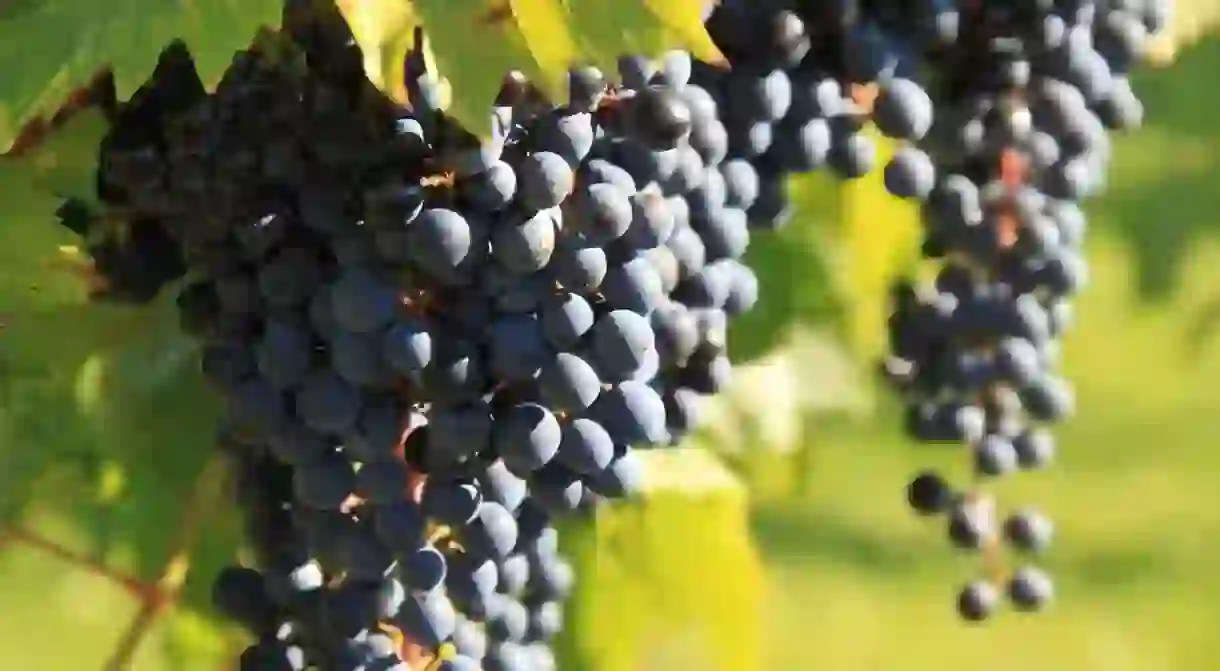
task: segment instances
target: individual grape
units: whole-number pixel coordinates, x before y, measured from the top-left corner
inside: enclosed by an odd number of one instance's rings
[[[664,403],[656,391],[646,384],[628,379],[604,391],[591,409],[590,416],[604,427],[616,443],[628,445],[661,443],[666,437]]]
[[[986,436],[980,444],[974,448],[975,464],[975,471],[982,475],[995,477],[1010,473],[1018,467],[1018,458],[1016,450],[1011,441],[994,434]]]
[[[1008,581],[1007,590],[1008,596],[1015,609],[1023,611],[1036,611],[1043,610],[1054,597],[1054,586],[1049,576],[1039,569],[1032,567],[1021,567],[1015,571]]]
[[[675,227],[675,218],[665,199],[658,194],[650,191],[636,193],[630,198],[632,211],[631,221],[623,238],[636,249],[652,249],[665,243],[672,234]]]
[[[543,332],[551,346],[560,351],[571,350],[594,325],[595,317],[593,310],[585,299],[576,293],[564,293],[547,302],[540,314],[540,322]]]
[[[257,373],[256,355],[251,348],[242,343],[218,342],[205,344],[201,356],[201,367],[204,377],[217,388],[223,392],[230,392],[242,382],[250,378]]]
[[[502,378],[510,380],[525,380],[533,377],[549,358],[550,354],[542,327],[538,319],[533,315],[508,315],[498,319],[490,325],[490,363],[493,371]]]
[[[652,149],[659,150],[673,149],[690,133],[692,122],[691,112],[682,98],[673,88],[662,86],[642,86],[636,87],[636,95],[627,101],[626,118],[630,136],[639,140]]]
[[[331,365],[335,372],[345,380],[355,385],[372,387],[384,382],[388,377],[382,353],[380,339],[374,334],[342,332],[331,340],[329,348]]]
[[[399,567],[399,572],[405,585],[414,593],[428,595],[434,593],[444,582],[447,571],[447,563],[445,557],[435,547],[425,546],[400,558]]]
[[[474,238],[470,223],[459,213],[449,209],[437,208],[424,210],[407,230],[408,253],[411,260],[427,273],[443,280],[453,279],[459,266],[471,252]]]
[[[842,178],[853,179],[858,178],[872,171],[876,161],[875,145],[867,137],[859,133],[854,133],[843,138],[834,144],[828,156],[828,163]]]
[[[749,226],[746,211],[737,207],[724,207],[705,217],[698,218],[692,223],[692,227],[699,235],[703,243],[707,262],[725,259],[735,260],[744,255],[750,240]]]
[[[778,121],[787,113],[792,101],[792,84],[785,70],[776,69],[764,74],[746,72],[730,77],[727,83],[728,90],[726,98],[732,115],[744,120]]]
[[[705,122],[719,118],[719,104],[714,96],[701,86],[693,84],[689,84],[681,88],[679,92],[691,113],[692,121],[692,129]]]
[[[581,413],[588,409],[596,400],[602,389],[602,382],[593,366],[577,355],[561,352],[555,355],[554,359],[541,368],[538,378],[538,386],[543,398],[555,409],[573,413]]]
[[[592,242],[598,244],[606,244],[620,238],[628,232],[633,220],[633,210],[629,195],[611,183],[595,183],[585,187],[576,196],[577,217],[574,226]]]
[[[627,310],[614,310],[601,317],[593,327],[591,334],[592,355],[596,366],[608,380],[623,380],[632,377],[643,365],[646,352],[656,347],[656,340],[648,319],[635,312]]]
[[[772,143],[773,153],[781,164],[789,171],[801,173],[820,169],[827,161],[833,143],[830,126],[824,119],[815,117],[805,121],[798,126],[783,124],[777,132],[780,136],[779,140]]]
[[[462,527],[475,519],[479,506],[483,501],[482,490],[477,481],[460,479],[429,479],[422,493],[421,506],[424,513],[430,518],[455,527]]]
[[[991,584],[983,581],[974,581],[965,586],[958,595],[957,608],[960,617],[964,620],[971,622],[977,622],[982,621],[990,617],[998,606],[999,598],[998,590]]]
[[[658,70],[649,83],[667,86],[678,91],[682,90],[690,80],[692,71],[692,58],[690,53],[682,50],[668,50],[658,60]]]
[[[596,108],[606,90],[606,80],[604,74],[597,68],[593,66],[580,66],[570,70],[568,78],[569,106],[574,109],[585,111],[590,111]]]
[[[373,522],[376,535],[389,548],[399,555],[409,553],[423,546],[426,520],[421,510],[415,503],[405,500],[386,505],[377,506],[374,510]]]
[[[270,452],[278,459],[285,463],[299,465],[318,462],[334,450],[334,444],[322,434],[307,427],[303,423],[292,421],[279,424],[269,435],[267,443]]]
[[[359,461],[378,461],[388,459],[399,445],[408,426],[409,413],[397,399],[383,397],[371,399],[365,403],[353,428],[346,436],[344,449]]]
[[[539,469],[552,459],[558,451],[561,438],[561,428],[554,414],[544,406],[533,403],[523,403],[496,414],[493,430],[493,446],[511,472],[522,475]]]
[[[1049,546],[1053,533],[1053,526],[1049,519],[1036,510],[1027,508],[1013,512],[1006,520],[1004,526],[1004,534],[1007,541],[1016,548],[1025,552],[1041,552]]]
[[[1035,427],[1024,431],[1012,440],[1016,451],[1019,465],[1022,469],[1035,470],[1043,468],[1053,460],[1055,452],[1055,445],[1053,437],[1049,432]]]
[[[517,541],[517,524],[512,514],[502,505],[492,502],[485,502],[479,508],[477,519],[467,526],[464,540],[468,545],[467,550],[473,556],[504,558],[511,552]]]
[[[724,178],[726,189],[725,205],[747,209],[751,206],[759,194],[759,179],[757,171],[749,162],[741,159],[732,159],[720,165],[720,171]]]
[[[290,247],[282,250],[262,267],[259,273],[258,280],[261,297],[270,305],[287,308],[294,307],[303,303],[309,298],[320,278],[320,272],[316,259],[307,251],[298,247]]]
[[[338,510],[356,490],[356,477],[349,463],[337,456],[330,456],[319,461],[298,466],[294,473],[294,491],[298,500],[305,505],[321,510]]]
[[[356,491],[364,499],[375,505],[385,505],[401,500],[407,496],[407,486],[409,471],[405,463],[395,460],[365,462],[356,472]]]
[[[614,459],[609,466],[591,477],[587,483],[590,489],[599,494],[611,498],[623,498],[633,495],[640,490],[643,484],[644,472],[642,464],[634,451],[629,451]]]
[[[724,311],[732,316],[743,314],[750,311],[758,301],[760,288],[757,276],[748,266],[732,259],[729,263],[730,288],[724,304]]]
[[[258,371],[263,379],[283,391],[300,385],[309,373],[312,364],[313,344],[308,333],[293,324],[278,320],[272,320],[265,325],[263,334],[256,346],[255,353]]]
[[[398,307],[398,298],[392,288],[382,283],[367,270],[360,268],[346,270],[330,288],[330,308],[337,324],[345,330],[357,333],[367,333],[372,332],[388,324],[393,318]]]
[[[913,199],[922,201],[927,199],[935,186],[935,169],[930,157],[921,150],[911,147],[904,147],[895,152],[883,172],[885,186],[888,192],[896,197]]]
[[[943,512],[949,508],[953,498],[953,490],[942,476],[934,472],[927,471],[919,474],[911,481],[907,488],[907,497],[909,504],[916,512],[927,515]]]
[[[486,214],[500,211],[508,207],[515,197],[517,188],[517,176],[512,166],[502,161],[497,161],[488,167],[486,171],[461,181],[461,189],[466,202],[476,211]]]
[[[399,629],[412,640],[429,648],[435,648],[451,636],[456,627],[457,615],[449,599],[437,590],[424,595],[416,595],[408,596],[399,612],[395,615],[394,622]]]
[[[463,462],[480,453],[490,445],[492,434],[492,420],[489,408],[480,401],[434,409],[430,415],[426,433],[426,441],[428,466],[442,468]]]
[[[772,145],[775,133],[771,121],[757,121],[746,125],[735,125],[727,127],[728,137],[728,154],[738,158],[750,159],[763,155]]]
[[[629,310],[645,316],[658,306],[664,298],[663,287],[659,276],[645,258],[636,257],[620,265],[610,267],[601,285],[601,292],[611,308]]]
[[[872,118],[878,129],[887,136],[896,139],[914,141],[921,140],[931,128],[933,119],[933,103],[925,90],[917,83],[909,79],[897,77],[881,82],[873,110]]]
[[[575,169],[587,155],[594,144],[595,135],[591,115],[586,112],[565,113],[547,115],[541,119],[533,134],[536,150],[555,154],[561,156]]]
[[[589,418],[579,417],[563,426],[561,440],[556,459],[572,470],[585,475],[592,475],[600,472],[608,467],[614,456],[614,444],[608,432],[597,422]]]
[[[966,502],[957,502],[949,509],[948,532],[950,541],[959,549],[975,551],[980,549],[992,536],[991,522],[979,508]]]
[[[694,150],[705,165],[710,167],[719,164],[728,156],[730,147],[730,140],[728,131],[725,125],[715,118],[698,121],[700,122],[693,124],[688,140],[689,147]]]
[[[541,150],[525,158],[517,168],[519,184],[518,200],[531,211],[545,210],[558,206],[572,190],[574,185],[574,176],[571,168],[561,155]]]
[[[543,209],[521,223],[504,223],[494,229],[491,236],[492,256],[509,271],[521,275],[525,275],[536,272],[546,267],[552,256],[556,243],[556,223],[550,211]]]
[[[297,390],[295,396],[296,412],[309,428],[324,433],[340,435],[355,427],[363,406],[363,396],[357,387],[328,371],[316,371],[308,376]]]
[[[604,249],[594,245],[583,239],[567,236],[559,240],[551,261],[547,269],[559,284],[573,292],[592,292],[600,286],[608,271],[608,263]]]
[[[432,360],[434,346],[431,332],[428,325],[417,319],[410,317],[404,317],[397,320],[383,335],[381,345],[383,358],[396,372],[409,377],[417,378]]]
[[[607,184],[618,188],[624,196],[629,196],[637,191],[637,184],[630,173],[617,165],[602,158],[594,158],[582,164],[579,174],[579,182],[586,187],[595,184]]]

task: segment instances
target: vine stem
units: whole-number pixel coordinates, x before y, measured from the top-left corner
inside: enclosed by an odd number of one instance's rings
[[[216,455],[209,459],[188,496],[173,539],[170,545],[170,555],[152,590],[145,590],[140,609],[131,621],[115,649],[102,667],[104,671],[123,671],[128,668],[141,643],[158,616],[175,601],[187,576],[190,564],[189,551],[198,537],[203,524],[214,507],[213,502],[220,497],[225,472],[223,459]]]

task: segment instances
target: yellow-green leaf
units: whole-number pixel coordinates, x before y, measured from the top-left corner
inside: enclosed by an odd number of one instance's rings
[[[627,54],[655,57],[670,48],[677,46],[678,42],[665,28],[658,17],[637,0],[580,0],[568,6],[577,41],[582,45],[590,59],[607,74],[611,75],[616,72],[616,61],[618,57]]]
[[[536,63],[540,76],[536,84],[556,102],[566,97],[566,73],[571,66],[581,60],[580,50],[570,27],[570,17],[560,0],[511,0],[512,13],[517,26],[526,41]]]
[[[877,144],[877,168],[864,177],[843,183],[842,188],[841,227],[842,263],[837,284],[847,310],[846,318],[848,338],[853,350],[864,360],[871,360],[882,353],[886,343],[884,329],[889,307],[888,296],[893,282],[917,260],[918,243],[921,232],[918,208],[889,194],[884,187],[881,167],[887,163],[895,148],[894,144],[870,128],[869,132]]]
[[[484,0],[414,0],[414,8],[424,27],[439,73],[450,81],[453,95],[448,112],[474,134],[484,136],[489,133],[491,108],[506,72],[517,68],[533,79],[537,69],[533,57],[512,16],[512,9],[507,2],[488,2]]]
[[[413,45],[413,34],[418,22],[410,0],[338,0],[337,5],[342,13],[363,53],[366,74],[371,82],[400,102],[405,102],[405,92],[403,86],[403,56]]]
[[[673,33],[696,58],[714,64],[725,64],[725,58],[713,41],[703,24],[703,10],[707,0],[642,0],[643,4],[656,16],[669,32]]]

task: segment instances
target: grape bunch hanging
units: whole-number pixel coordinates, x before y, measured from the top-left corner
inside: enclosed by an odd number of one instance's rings
[[[858,44],[869,44],[875,62],[924,82],[922,98],[935,108],[935,123],[921,127],[884,169],[884,185],[893,195],[921,202],[924,228],[923,257],[938,261],[934,279],[904,282],[895,288],[889,325],[892,353],[883,366],[884,374],[906,401],[906,431],[919,441],[967,444],[975,483],[958,489],[933,470],[920,473],[908,484],[908,502],[920,514],[943,516],[948,540],[958,549],[982,555],[985,575],[964,585],[956,600],[960,616],[969,622],[989,618],[1005,598],[1016,611],[1042,611],[1055,595],[1051,577],[1029,559],[1048,549],[1054,524],[1037,507],[1026,505],[1003,511],[985,484],[1015,472],[1041,470],[1053,460],[1056,445],[1048,427],[1072,414],[1075,400],[1071,385],[1057,372],[1059,340],[1071,323],[1071,299],[1088,281],[1083,245],[1087,225],[1080,201],[1103,190],[1112,146],[1108,132],[1137,128],[1144,112],[1127,76],[1143,57],[1149,36],[1163,28],[1169,3],[1154,0],[1116,3],[1075,0],[1068,2],[897,3],[872,7],[863,2],[851,22]],[[916,89],[914,82],[895,74],[883,86]],[[1015,567],[1003,557],[1005,547],[1023,557]]]
[[[910,400],[910,429],[922,440],[966,440],[982,477],[1045,465],[1054,450],[1047,433],[1023,420],[1051,421],[1071,409],[1069,388],[1050,372],[1052,340],[1067,325],[1067,298],[1084,279],[1078,247],[1085,222],[1075,201],[1098,188],[1107,152],[1105,128],[1138,125],[1140,108],[1123,75],[1161,17],[1153,3],[1121,10],[1080,2],[1008,10],[991,3],[720,3],[706,23],[733,68],[712,67],[676,50],[656,60],[625,55],[613,83],[594,67],[573,66],[567,102],[549,103],[518,73],[509,73],[489,118],[491,142],[480,142],[438,109],[443,82],[412,58],[407,67],[410,109],[389,101],[364,77],[362,56],[341,16],[289,1],[282,30],[239,54],[214,93],[207,94],[181,44],[167,48],[150,82],[114,112],[101,153],[100,214],[72,201],[60,211],[66,225],[87,234],[102,299],[144,303],[185,275],[178,301],[183,328],[201,342],[203,373],[228,404],[219,440],[234,465],[254,565],[228,568],[215,579],[215,605],[256,637],[239,661],[242,669],[549,669],[557,664],[548,643],[563,627],[563,604],[575,577],[559,551],[551,519],[630,494],[642,485],[637,449],[676,443],[697,423],[700,398],[723,389],[733,370],[726,353],[727,323],[758,301],[758,281],[741,259],[752,235],[787,224],[786,176],[826,168],[847,180],[869,174],[878,160],[866,124],[905,144],[883,170],[889,192],[925,203],[928,256],[945,260],[934,287],[899,287],[886,375]],[[911,482],[908,498],[920,513],[947,513],[953,543],[995,557],[990,501],[981,491],[954,492],[941,476],[926,472]],[[1040,551],[1050,538],[1050,522],[1030,508],[1013,513],[1000,532],[1021,550]],[[980,620],[996,608],[1001,567],[992,560],[989,580],[968,584],[958,601],[963,616]],[[1014,604],[1036,610],[1051,597],[1049,578],[1026,567],[1006,577]]]
[[[101,299],[146,303],[171,282],[186,278],[176,297],[183,329],[199,340],[203,375],[227,403],[219,440],[232,462],[253,561],[223,570],[213,584],[216,607],[255,636],[240,660],[241,669],[549,669],[557,664],[548,643],[563,626],[563,604],[575,576],[559,551],[552,519],[637,491],[643,478],[635,449],[676,443],[697,423],[700,398],[720,391],[732,373],[726,351],[728,322],[758,300],[758,280],[741,260],[752,234],[787,222],[783,175],[833,164],[859,174],[851,133],[821,136],[826,116],[816,102],[793,97],[786,74],[810,49],[801,21],[789,11],[758,24],[756,49],[734,52],[743,74],[730,75],[674,50],[655,60],[624,55],[614,83],[593,67],[573,66],[567,102],[550,104],[518,73],[509,73],[488,120],[491,139],[482,143],[438,109],[444,83],[412,54],[407,65],[410,109],[390,102],[364,77],[362,56],[341,17],[288,3],[282,33],[264,35],[236,58],[213,93],[206,93],[183,46],[167,47],[150,82],[111,114],[112,127],[101,148],[98,191],[105,213],[71,201],[60,212],[66,226],[87,234]]]

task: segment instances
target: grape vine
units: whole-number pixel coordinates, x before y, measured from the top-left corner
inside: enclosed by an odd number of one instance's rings
[[[921,441],[967,443],[977,484],[959,491],[937,472],[919,473],[906,496],[917,513],[944,516],[950,542],[984,557],[986,576],[962,587],[957,609],[964,620],[986,620],[1006,593],[1016,610],[1041,610],[1054,596],[1050,576],[1031,564],[1005,567],[1000,542],[1030,556],[1049,548],[1054,526],[1039,510],[1021,506],[998,521],[986,480],[1048,465],[1056,449],[1045,425],[1072,413],[1072,390],[1055,372],[1056,341],[1070,322],[1070,298],[1085,284],[1083,199],[1103,188],[1110,130],[1136,128],[1144,113],[1126,78],[1167,16],[1163,2],[720,2],[703,12],[711,63],[682,50],[619,56],[613,72],[572,61],[560,100],[553,82],[512,69],[502,75],[493,105],[450,109],[451,89],[426,45],[442,28],[416,29],[408,58],[373,73],[353,20],[326,2],[287,1],[279,31],[263,31],[210,88],[186,41],[164,48],[150,78],[124,101],[104,74],[88,90],[110,125],[100,148],[96,195],[65,200],[56,215],[85,242],[93,300],[142,305],[175,291],[182,329],[197,341],[202,372],[225,405],[217,440],[235,475],[251,560],[215,576],[214,606],[253,637],[237,664],[252,670],[554,669],[559,663],[552,647],[575,576],[560,550],[553,521],[636,493],[644,484],[637,451],[677,444],[698,425],[701,401],[730,383],[729,324],[760,300],[758,278],[743,259],[752,237],[786,226],[793,216],[786,193],[790,175],[826,170],[847,181],[880,169],[890,195],[922,204],[926,258],[938,262],[932,282],[915,279],[896,287],[884,377],[903,395],[909,434]],[[882,167],[869,127],[901,146]],[[47,128],[35,124],[17,149]]]

